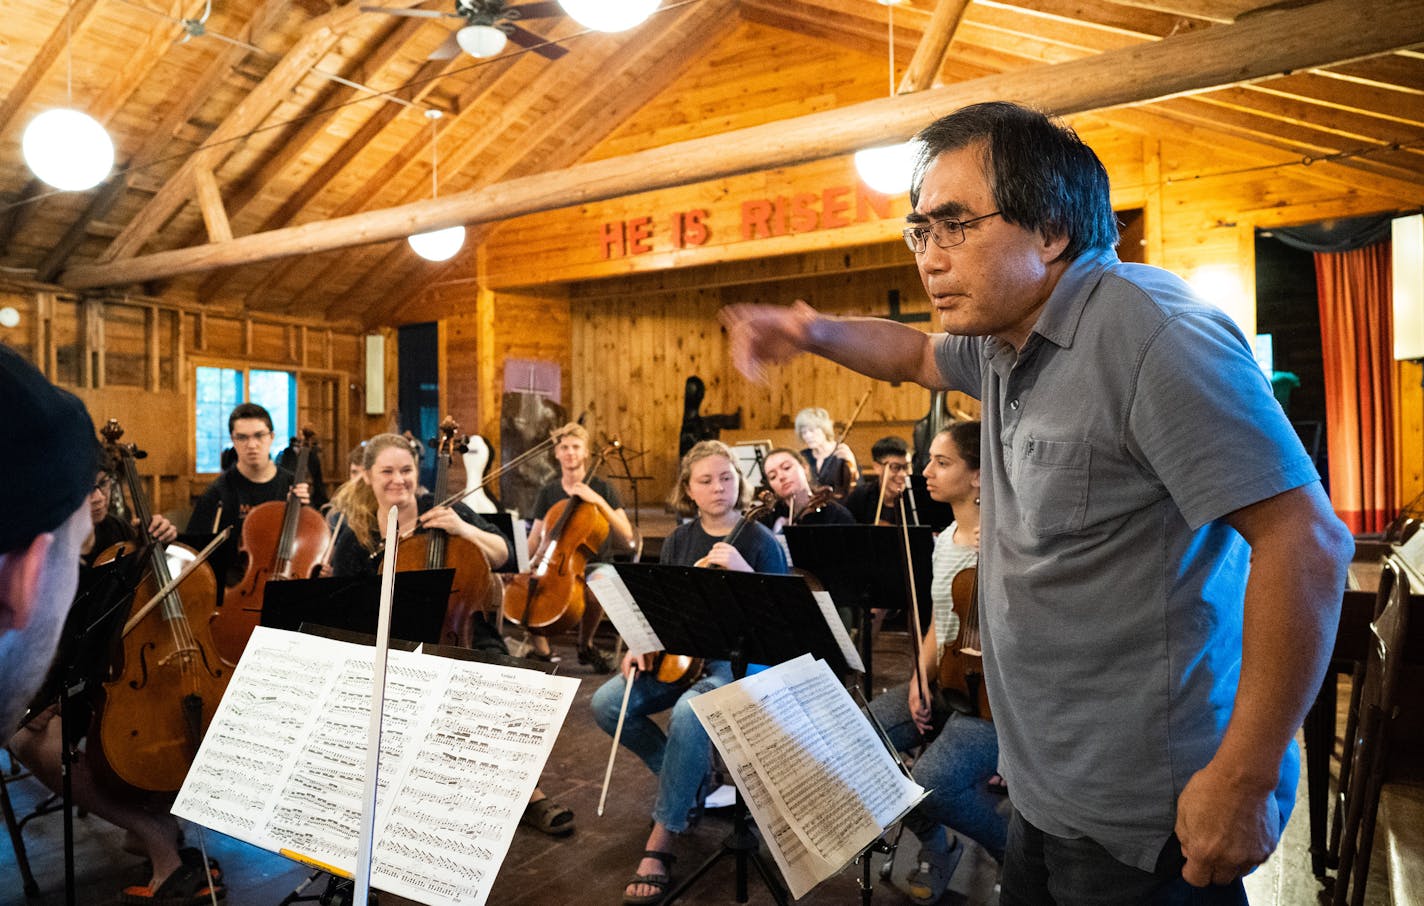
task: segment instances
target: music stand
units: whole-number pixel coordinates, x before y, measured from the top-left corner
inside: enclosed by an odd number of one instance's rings
[[[921,625],[932,618],[931,584],[932,576],[933,530],[927,526],[818,525],[814,526],[788,525],[783,530],[793,563],[814,575],[829,592],[838,606],[848,606],[858,610],[860,654],[865,668],[862,680],[864,694],[868,700],[872,694],[872,637],[870,612],[872,608],[904,609],[909,598],[906,577],[904,532],[908,531],[916,594],[920,605]]]
[[[297,631],[305,624],[313,624],[373,635],[377,627],[380,597],[380,575],[349,577],[287,580],[266,583],[261,616],[261,626]],[[438,643],[455,570],[448,569],[400,571],[395,576],[394,603],[391,616],[391,637],[419,643]]]
[[[748,664],[775,665],[807,653],[826,661],[833,671],[843,676],[849,669],[835,639],[806,582],[800,577],[653,564],[614,564],[615,569],[668,652],[714,660],[730,660],[734,679],[745,677]],[[788,904],[787,894],[759,853],[760,844],[747,821],[747,808],[739,792],[734,801],[733,828],[718,851],[661,900],[662,905],[673,903],[724,856],[732,856],[736,863],[736,903],[748,903],[747,862],[753,863],[775,902]]]
[[[59,705],[61,736],[60,755],[65,895],[68,906],[76,904],[74,847],[72,768],[78,756],[77,746],[90,727],[90,710],[79,705],[97,691],[113,658],[114,646],[121,643],[121,630],[131,611],[133,597],[146,559],[146,550],[130,549],[106,564],[81,570],[77,592],[61,633],[53,668],[25,720],[56,701]],[[37,894],[32,877],[24,879],[27,896]]]

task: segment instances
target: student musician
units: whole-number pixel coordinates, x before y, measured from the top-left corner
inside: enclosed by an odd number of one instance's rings
[[[397,506],[399,527],[414,525],[445,531],[473,542],[486,557],[492,568],[498,568],[513,558],[512,544],[497,528],[460,502],[448,507],[435,507],[430,495],[418,495],[418,469],[414,446],[407,437],[388,433],[375,436],[364,445],[362,481],[349,481],[333,496],[333,506],[345,515],[345,523],[334,543],[335,547],[327,573],[337,576],[372,575],[379,569],[378,559],[372,557],[385,539],[385,514],[391,506]],[[550,801],[542,791],[536,788],[520,823],[556,837],[574,832],[574,812]]]
[[[137,536],[136,525],[126,521],[110,510],[117,479],[114,462],[107,451],[101,449],[95,482],[87,501],[93,529],[81,548],[81,560],[85,566],[93,566],[95,558],[116,543],[135,540]],[[163,515],[155,513],[151,519],[149,534],[153,539],[165,544],[174,541],[178,534],[176,527]]]
[[[826,500],[814,509],[807,510],[813,493],[810,482],[809,467],[801,454],[788,448],[775,448],[764,457],[763,470],[767,485],[779,500],[763,521],[776,533],[788,524],[806,525],[855,524],[855,519],[847,508],[835,500]]]
[[[808,446],[800,452],[810,466],[814,484],[831,488],[835,499],[843,501],[856,482],[858,468],[854,455],[846,444],[836,444],[833,422],[826,409],[818,407],[809,407],[798,411],[794,422],[797,435]]]
[[[906,491],[909,484],[909,450],[905,441],[899,437],[887,436],[876,441],[872,447],[873,475],[857,485],[846,498],[845,504],[860,524],[900,525],[904,518],[904,512],[909,509]],[[909,524],[918,524],[911,514],[908,518]]]
[[[609,523],[609,535],[596,560],[605,561],[613,552],[632,549],[635,542],[632,525],[615,489],[601,477],[588,475],[590,460],[589,433],[581,424],[571,422],[553,431],[554,455],[560,466],[560,476],[544,485],[538,493],[532,513],[533,520],[529,536],[529,550],[532,557],[550,528],[546,520],[547,513],[557,502],[576,497],[598,509]],[[578,663],[591,666],[596,673],[605,674],[612,671],[611,654],[594,646],[593,637],[604,612],[595,597],[586,590],[584,612],[578,629]],[[531,638],[535,650],[531,656],[548,661],[552,656],[548,638],[534,633]]]
[[[624,904],[658,903],[669,887],[674,856],[670,853],[674,836],[686,830],[711,758],[711,742],[688,703],[699,694],[727,684],[732,678],[730,661],[707,661],[702,676],[691,684],[661,682],[646,672],[654,667],[655,654],[636,659],[629,655],[622,662],[620,673],[606,681],[593,695],[592,706],[596,722],[612,736],[616,728],[625,687],[637,660],[637,667],[620,740],[658,776],[658,794],[652,810],[653,825],[635,874],[624,888]],[[696,517],[676,528],[663,544],[660,560],[664,564],[718,567],[749,572],[786,573],[788,564],[780,546],[768,529],[754,522],[745,526],[732,545],[723,540],[739,522],[739,512],[750,500],[750,490],[725,443],[708,440],[695,444],[684,457],[671,502],[681,514]],[[666,733],[650,716],[671,708]]]
[[[993,725],[986,720],[958,712],[942,713],[923,700],[913,678],[875,698],[870,707],[896,747],[903,751],[930,740],[913,766],[916,780],[932,792],[903,823],[920,841],[920,854],[909,880],[909,892],[915,903],[930,904],[939,901],[950,880],[954,842],[946,833],[950,826],[977,841],[997,861],[1002,861],[1008,824],[1007,813],[998,809],[1004,798],[994,793],[990,782],[997,779],[998,744]],[[923,473],[932,498],[953,505],[956,521],[937,536],[933,557],[933,621],[925,629],[919,648],[920,671],[933,688],[937,681],[942,647],[955,641],[960,629],[951,594],[953,579],[963,569],[977,565],[979,522],[979,423],[962,421],[940,432],[931,440],[930,457]]]
[[[229,417],[229,431],[236,457],[235,464],[223,472],[205,491],[195,505],[186,530],[193,534],[213,534],[232,526],[232,533],[214,559],[228,564],[226,584],[232,585],[242,577],[243,569],[238,553],[243,522],[250,511],[262,503],[285,500],[289,489],[293,489],[293,474],[279,468],[272,460],[271,451],[274,436],[271,416],[263,406],[246,402],[234,408]],[[309,486],[304,482],[295,486],[296,495],[305,503],[310,503]]]

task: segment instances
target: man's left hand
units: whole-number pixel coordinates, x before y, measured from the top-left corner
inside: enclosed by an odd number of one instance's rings
[[[309,483],[305,482],[294,484],[293,491],[296,495],[303,505],[311,505],[310,488]]]
[[[1273,790],[1262,791],[1236,782],[1213,761],[1192,777],[1179,797],[1175,830],[1186,860],[1181,875],[1190,884],[1200,887],[1230,883],[1264,862],[1275,849],[1280,835],[1280,816]]]

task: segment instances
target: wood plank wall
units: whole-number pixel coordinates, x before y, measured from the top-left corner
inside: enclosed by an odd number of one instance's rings
[[[0,285],[0,307],[14,307],[21,319],[15,328],[0,328],[0,340],[37,364],[52,381],[74,392],[85,402],[98,428],[110,417],[120,419],[127,440],[136,443],[149,454],[141,463],[154,510],[185,517],[192,499],[213,477],[195,472],[193,368],[199,363],[231,367],[267,367],[294,371],[298,379],[298,420],[316,428],[323,445],[323,467],[327,476],[344,476],[345,450],[368,431],[356,389],[364,382],[364,345],[360,329],[278,317],[233,315],[177,306],[152,299],[88,300],[30,287]]]

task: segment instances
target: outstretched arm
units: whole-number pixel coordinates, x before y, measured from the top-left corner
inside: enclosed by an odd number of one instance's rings
[[[733,305],[723,309],[720,317],[729,330],[734,365],[752,380],[765,381],[767,366],[783,364],[803,352],[816,354],[871,377],[887,381],[915,381],[930,389],[948,388],[936,364],[932,336],[899,322],[875,318],[836,318],[822,315],[799,299],[791,307],[754,304]]]
[[[1241,674],[1233,714],[1221,744],[1211,761],[1189,780],[1178,800],[1176,832],[1186,859],[1182,875],[1193,886],[1228,883],[1263,862],[1277,846],[1280,828],[1274,793],[1285,749],[1297,732],[1320,685],[1333,645],[1351,546],[1350,536],[1333,512],[1318,482],[1277,495],[1232,513],[1225,519],[1251,546],[1250,572],[1245,594]]]

